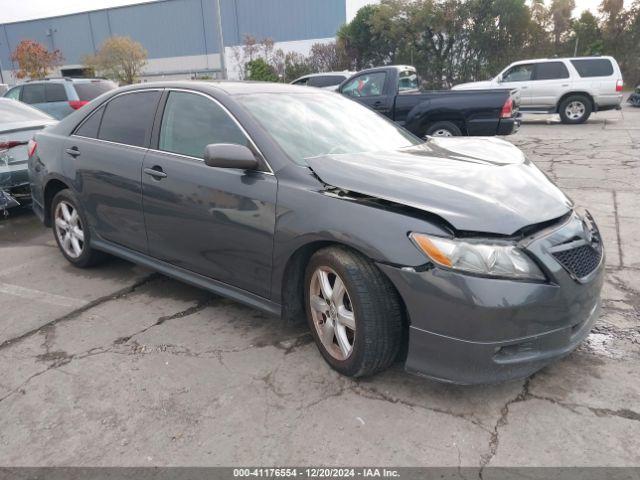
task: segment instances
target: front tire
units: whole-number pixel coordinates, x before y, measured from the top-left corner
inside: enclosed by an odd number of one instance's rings
[[[93,266],[103,260],[106,255],[102,252],[90,248],[90,234],[86,218],[74,194],[69,190],[62,190],[54,196],[51,208],[51,222],[57,244],[64,257],[73,265],[80,268],[85,268]]]
[[[559,108],[559,112],[562,123],[567,124],[580,124],[586,122],[592,113],[592,105],[590,100],[586,97],[582,95],[572,95],[563,100],[560,104]]]
[[[401,347],[403,336],[402,308],[398,295],[390,282],[371,261],[356,253],[341,247],[330,247],[318,251],[312,257],[307,267],[305,277],[305,303],[309,325],[316,344],[325,360],[333,369],[346,376],[357,377],[372,375],[388,368],[395,360]]]

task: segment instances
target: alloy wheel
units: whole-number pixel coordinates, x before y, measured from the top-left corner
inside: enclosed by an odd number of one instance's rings
[[[567,117],[572,120],[578,120],[584,116],[586,112],[586,108],[584,104],[580,101],[571,101],[565,108],[565,113]]]
[[[348,358],[353,351],[355,339],[356,322],[352,304],[344,282],[334,270],[325,266],[317,268],[311,277],[309,297],[311,314],[318,337],[328,353],[336,359],[342,361]]]
[[[77,209],[68,202],[63,200],[57,204],[54,214],[55,230],[58,241],[65,254],[72,258],[78,258],[83,253],[84,247],[84,233],[81,221]]]

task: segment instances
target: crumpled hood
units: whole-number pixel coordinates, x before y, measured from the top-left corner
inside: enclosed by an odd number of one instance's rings
[[[346,190],[406,205],[438,215],[459,230],[510,235],[524,227],[557,218],[567,213],[572,207],[571,201],[530,161],[526,160],[521,151],[508,142],[494,138],[443,138],[432,139],[424,144],[397,151],[330,155],[306,159],[309,166],[324,183]]]

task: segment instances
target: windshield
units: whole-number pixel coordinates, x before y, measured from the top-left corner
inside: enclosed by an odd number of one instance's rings
[[[260,123],[295,163],[306,165],[304,159],[330,154],[357,153],[387,150],[394,150],[422,143],[421,140],[369,109],[336,93],[313,92],[297,94],[253,94],[235,97]]]
[[[0,125],[7,123],[11,123],[36,120],[52,120],[52,117],[47,114],[25,104],[14,100],[4,99],[0,101]]]

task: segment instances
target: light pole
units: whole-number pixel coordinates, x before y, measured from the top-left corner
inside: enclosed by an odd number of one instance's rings
[[[224,40],[222,26],[221,10],[220,5],[220,0],[216,0],[215,4],[216,8],[217,21],[218,39],[220,54],[220,66],[222,75],[222,79],[227,79],[226,63],[225,58],[225,53]]]

